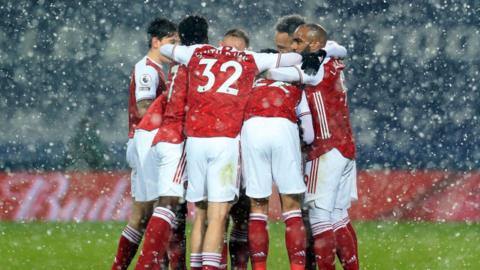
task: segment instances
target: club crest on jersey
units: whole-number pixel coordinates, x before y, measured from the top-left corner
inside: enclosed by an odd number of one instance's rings
[[[148,74],[143,74],[141,77],[140,82],[142,85],[146,85],[148,86],[150,84],[151,80],[151,76]]]

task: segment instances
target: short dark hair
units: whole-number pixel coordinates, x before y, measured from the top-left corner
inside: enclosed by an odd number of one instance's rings
[[[264,48],[266,49],[262,49],[261,48],[260,53],[278,53],[278,50],[271,48]]]
[[[287,15],[280,18],[279,18],[275,27],[275,28],[277,32],[281,32],[288,33],[289,36],[293,35],[293,34],[298,27],[298,26],[302,25],[306,23],[305,18],[297,14],[292,14],[294,15]]]
[[[180,40],[182,44],[188,46],[196,44],[208,44],[208,23],[205,17],[197,15],[192,15],[186,17],[180,22],[178,27],[179,31]]]
[[[150,22],[150,23],[147,29],[148,39],[148,44],[150,49],[151,46],[151,42],[153,37],[160,39],[173,36],[177,31],[177,27],[176,24],[165,18],[159,17]]]
[[[227,31],[224,35],[224,37],[229,37],[227,36],[239,38],[243,39],[246,45],[246,47],[249,47],[249,38],[248,34],[244,30],[236,28],[235,28]]]

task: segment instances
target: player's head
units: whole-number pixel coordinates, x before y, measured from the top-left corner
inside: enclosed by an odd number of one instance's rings
[[[281,17],[277,22],[275,29],[276,30],[275,35],[275,40],[276,46],[278,51],[283,53],[291,51],[291,46],[293,34],[298,27],[306,23],[304,18],[302,16],[294,14],[295,15],[289,15]]]
[[[198,44],[208,44],[208,23],[205,17],[197,15],[190,15],[183,19],[179,24],[178,28],[181,44],[188,46]]]
[[[316,52],[322,48],[325,47],[327,39],[327,33],[325,29],[321,25],[317,24],[312,24],[308,23],[310,24],[305,24],[300,26],[295,30],[292,42],[292,47],[291,45],[292,50],[298,53],[307,52]]]
[[[157,49],[161,47],[162,45],[167,44],[174,44],[178,38],[177,33],[177,28],[176,24],[167,19],[163,18],[156,18],[150,23],[147,29],[148,38],[148,42],[149,48]]]
[[[220,46],[229,46],[234,48],[240,51],[244,51],[245,49],[249,47],[249,37],[247,33],[243,30],[234,28],[236,29],[234,29],[228,30],[224,35],[224,39],[220,42]]]

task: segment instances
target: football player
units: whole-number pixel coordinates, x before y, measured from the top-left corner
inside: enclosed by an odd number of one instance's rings
[[[132,170],[131,175],[131,192],[133,199],[132,210],[127,225],[122,232],[112,270],[127,269],[138,248],[143,236],[145,228],[152,213],[154,199],[158,195],[147,192],[145,183],[140,182],[138,173],[144,164],[149,149],[158,124],[158,115],[154,114],[144,117],[148,109],[161,112],[163,110],[161,102],[153,107],[151,105],[155,99],[162,99],[162,93],[167,89],[161,64],[170,63],[169,59],[159,53],[159,49],[162,45],[176,43],[176,25],[167,19],[157,18],[150,23],[147,30],[149,49],[146,56],[136,63],[132,72],[129,93],[128,113],[129,121],[129,139],[127,145],[127,161]],[[138,131],[138,126],[143,119],[143,131]]]
[[[297,52],[303,52],[316,53],[322,62],[316,74],[310,76],[295,68],[282,68],[269,71],[267,78],[290,81],[298,81],[306,85],[305,92],[312,115],[314,127],[314,142],[307,147],[306,153],[308,162],[305,169],[307,176],[307,191],[305,197],[305,202],[308,206],[311,226],[315,241],[315,251],[317,263],[320,269],[335,269],[335,251],[339,257],[344,269],[354,270],[359,268],[358,251],[355,232],[348,217],[348,210],[353,200],[357,199],[356,186],[355,146],[349,119],[349,113],[343,71],[345,64],[339,59],[326,54],[323,48],[335,45],[332,41],[327,41],[327,33],[323,27],[317,24],[306,24],[297,28],[294,34],[292,49]]]
[[[230,47],[221,47],[217,48],[210,45],[182,46],[166,45],[161,47],[161,53],[180,63],[187,65],[189,72],[189,86],[185,127],[187,138],[186,148],[187,158],[187,169],[189,180],[186,197],[187,201],[195,203],[196,213],[192,230],[191,247],[191,269],[200,269],[203,264],[204,269],[218,269],[221,258],[226,220],[231,206],[238,197],[239,185],[238,173],[239,165],[239,135],[243,119],[244,108],[254,79],[258,73],[271,68],[299,64],[303,58],[298,54],[293,53],[281,54],[267,54],[239,51]],[[198,259],[201,254],[201,266]],[[207,219],[209,226],[204,226]],[[207,36],[208,30],[203,33]]]

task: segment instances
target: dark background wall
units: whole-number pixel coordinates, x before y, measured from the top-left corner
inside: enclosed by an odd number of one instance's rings
[[[127,137],[127,108],[129,74],[133,66],[147,51],[145,27],[154,16],[166,16],[178,22],[184,15],[195,13],[205,15],[211,22],[211,42],[216,43],[225,31],[233,27],[242,27],[250,33],[254,50],[273,46],[273,28],[278,17],[295,12],[325,26],[333,38],[349,49],[346,74],[352,122],[359,154],[358,163],[362,169],[437,169],[468,170],[480,168],[480,119],[479,82],[480,56],[480,2],[476,1],[338,1],[226,1],[222,0],[188,1],[42,1],[1,1],[0,8],[0,170],[85,168],[108,169],[125,168],[124,147]],[[89,153],[86,158],[79,153]]]

